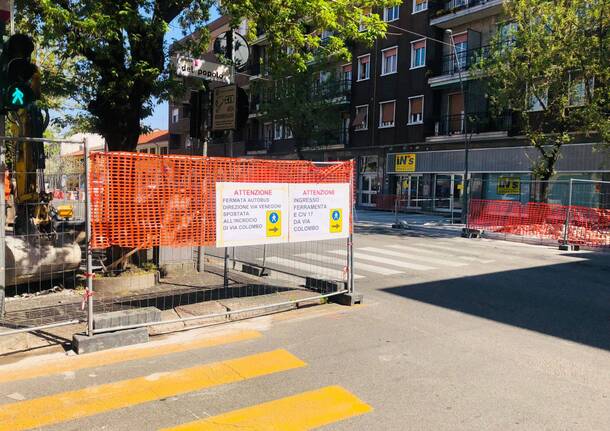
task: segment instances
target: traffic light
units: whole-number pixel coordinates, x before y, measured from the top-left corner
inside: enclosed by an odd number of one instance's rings
[[[22,109],[26,107],[37,98],[31,86],[31,80],[38,71],[36,65],[31,62],[31,57],[34,50],[34,44],[32,40],[28,35],[22,34],[14,34],[4,43],[2,53],[0,56],[0,76],[2,95],[2,108],[6,111]]]

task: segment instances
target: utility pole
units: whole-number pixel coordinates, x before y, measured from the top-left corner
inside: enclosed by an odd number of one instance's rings
[[[469,148],[470,144],[468,134],[468,122],[467,99],[464,87],[464,83],[462,73],[462,63],[458,55],[451,29],[446,29],[445,31],[449,38],[451,47],[456,60],[458,71],[458,75],[463,101],[463,107],[464,111],[463,122],[464,148],[464,176],[462,184],[463,189],[462,221],[463,219],[467,232],[469,228],[468,212],[469,202],[469,182],[468,178],[469,172]],[[453,190],[450,197],[453,201]]]

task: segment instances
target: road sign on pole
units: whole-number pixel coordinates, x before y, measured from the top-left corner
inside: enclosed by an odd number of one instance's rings
[[[231,84],[233,81],[233,75],[230,67],[222,64],[200,59],[194,59],[189,57],[177,56],[174,62],[176,73],[177,76],[198,78],[210,81],[218,82],[222,82],[226,84]]]
[[[236,128],[237,110],[237,88],[234,84],[228,86],[218,87],[214,89],[212,119],[212,130],[216,131],[225,130],[232,130]]]

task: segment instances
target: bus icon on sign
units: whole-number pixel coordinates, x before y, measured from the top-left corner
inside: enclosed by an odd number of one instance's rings
[[[338,233],[342,232],[343,221],[342,218],[342,210],[340,209],[331,209],[330,212],[330,227],[329,229],[330,233]]]
[[[281,236],[281,211],[277,210],[266,211],[266,237],[277,237]]]

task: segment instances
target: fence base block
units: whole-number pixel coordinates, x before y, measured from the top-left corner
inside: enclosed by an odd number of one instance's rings
[[[461,236],[464,238],[479,238],[481,237],[482,231],[477,229],[473,229],[463,228],[462,231]]]
[[[560,244],[558,248],[562,251],[580,251],[580,245],[561,244]]]
[[[332,281],[310,277],[306,277],[305,287],[323,294],[335,292],[347,289],[347,282]]]
[[[330,297],[331,302],[339,303],[340,305],[351,306],[358,304],[362,304],[363,300],[363,294],[353,293],[346,293]]]
[[[83,354],[130,345],[149,342],[148,328],[136,328],[127,330],[106,333],[96,334],[90,337],[84,334],[74,334],[72,345],[74,351],[78,354]]]
[[[243,263],[245,264],[242,264],[242,272],[259,277],[261,277],[267,275],[264,268],[252,265],[247,264]]]
[[[135,309],[123,310],[99,314],[95,314],[93,318],[93,329],[102,329],[132,325],[144,323],[161,322],[161,310],[155,307],[144,307]]]
[[[5,295],[5,291],[3,287],[0,287],[0,318],[4,316],[4,311]]]

